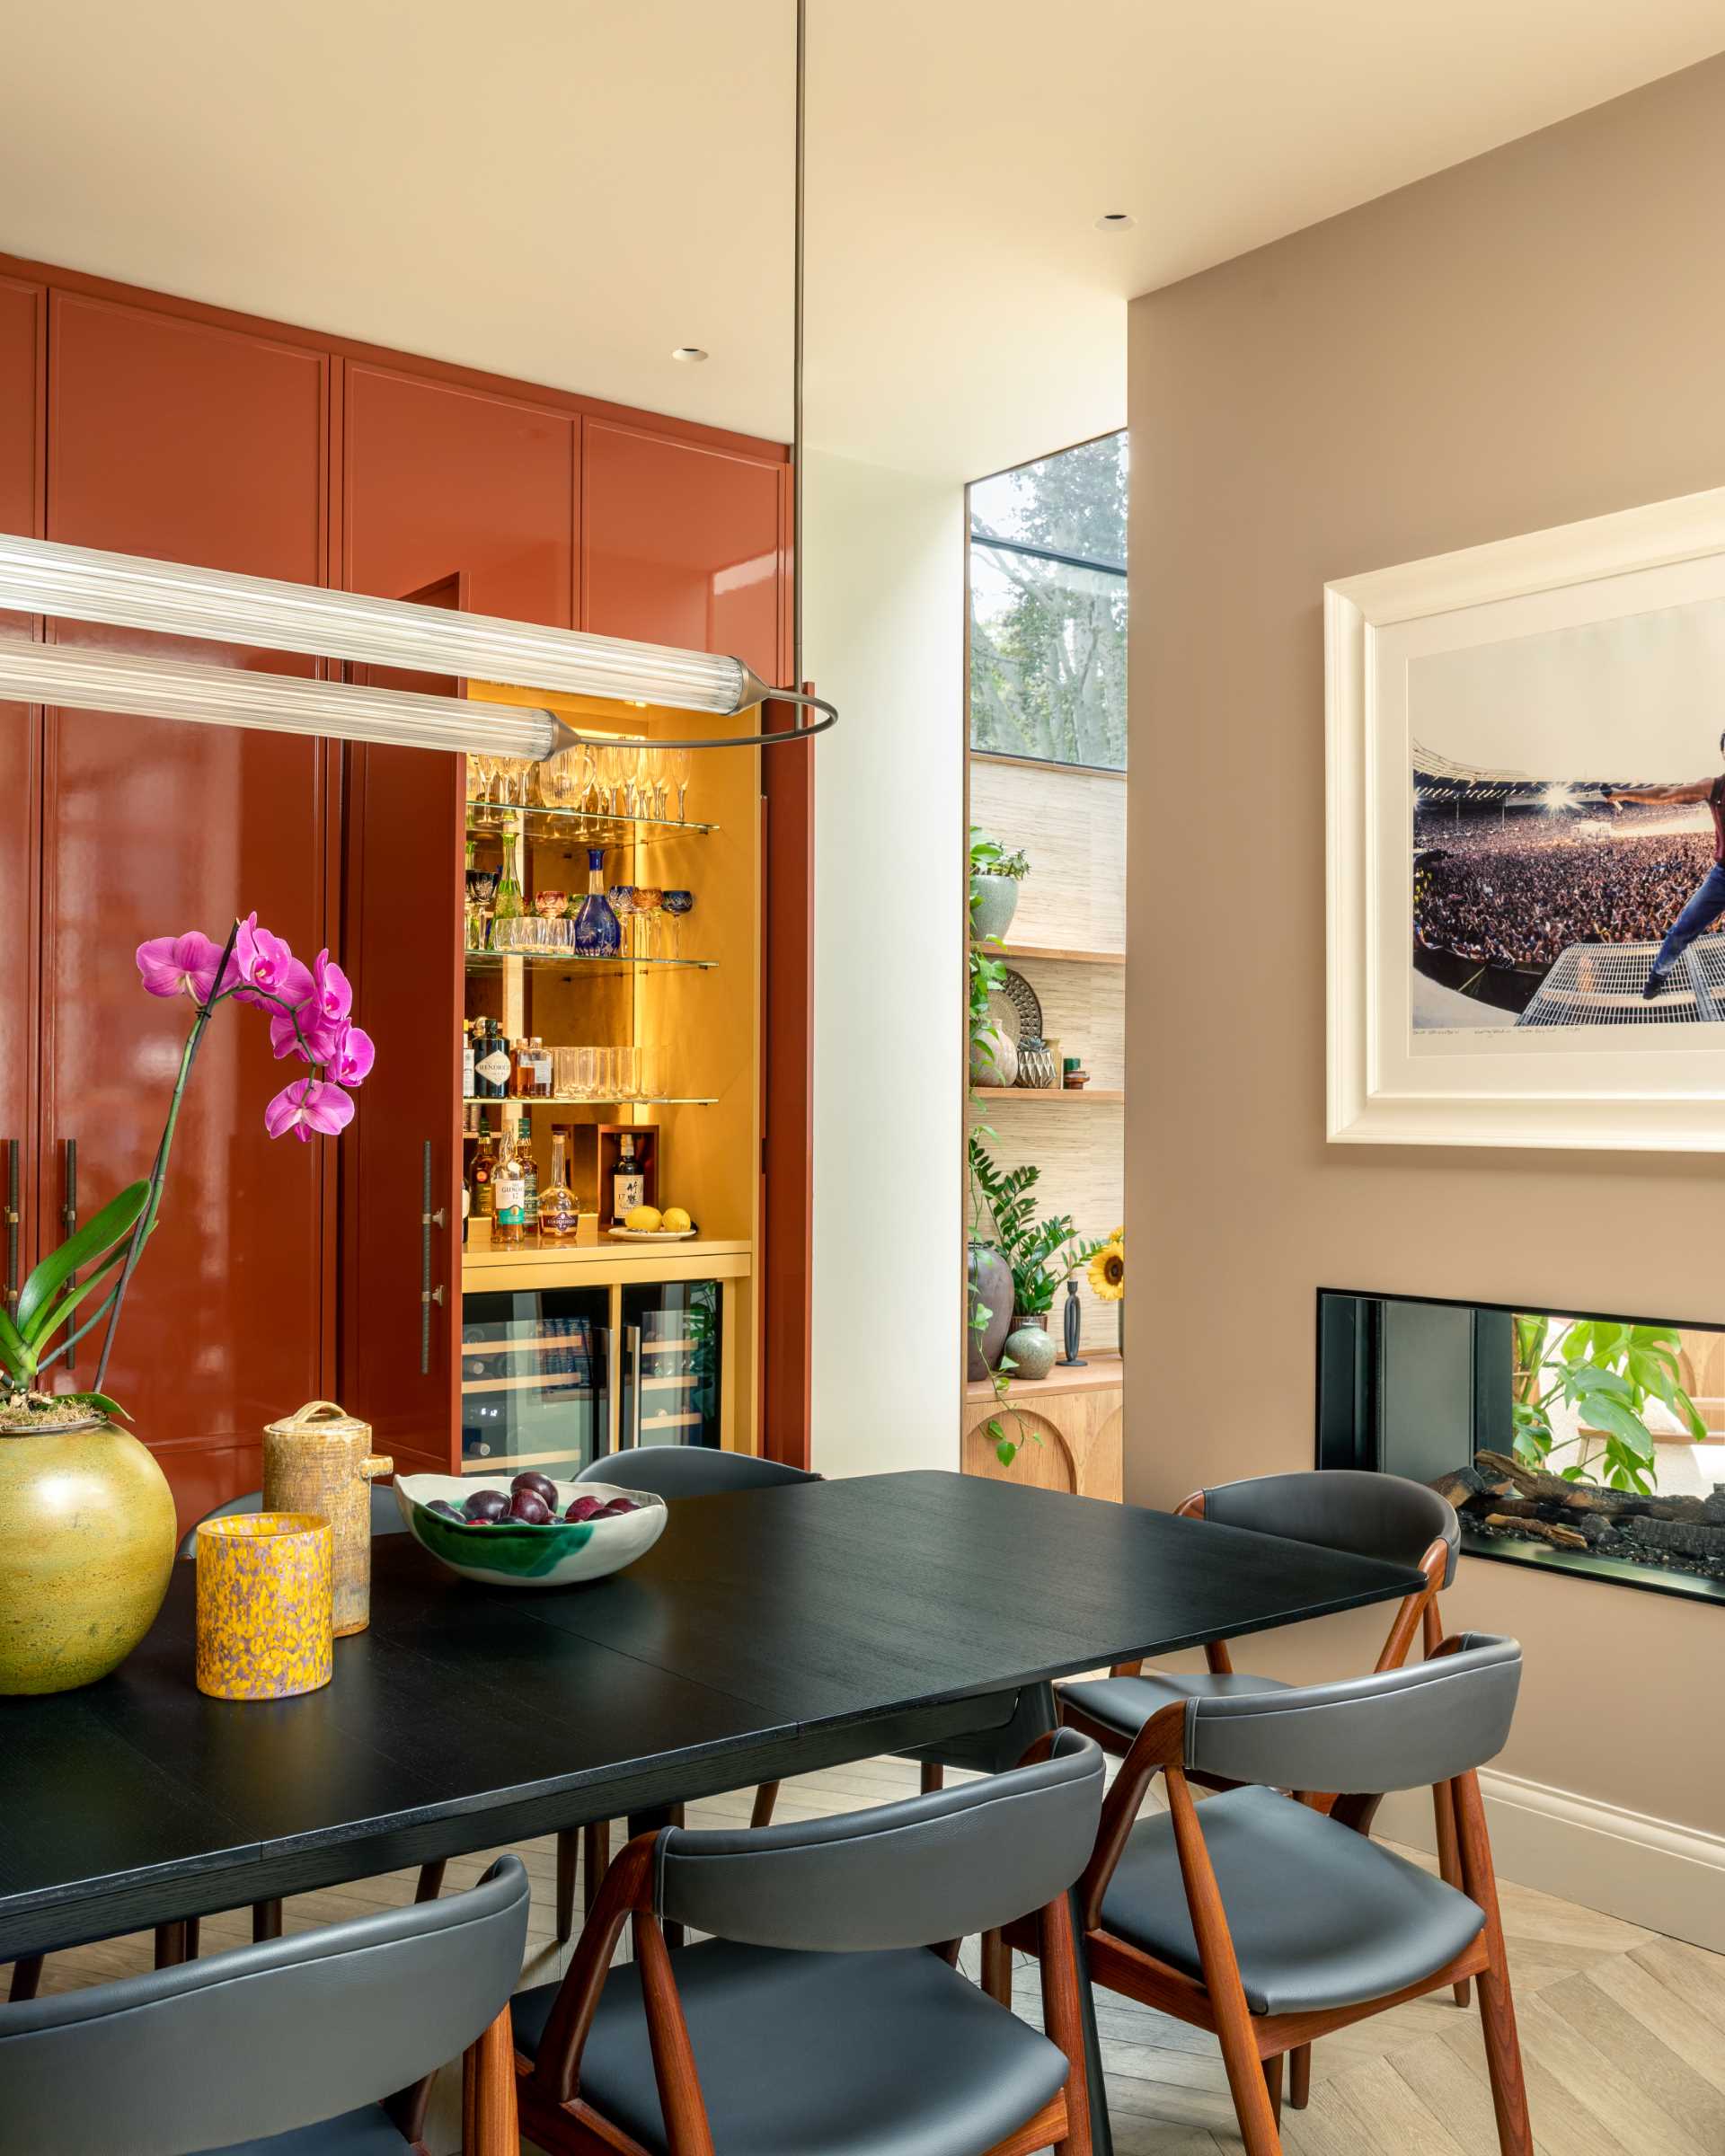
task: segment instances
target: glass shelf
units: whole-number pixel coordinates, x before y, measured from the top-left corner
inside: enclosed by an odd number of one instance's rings
[[[561,843],[571,850],[588,846],[615,846],[631,844],[655,844],[679,837],[706,836],[719,826],[694,821],[606,814],[588,809],[554,807],[515,807],[470,802],[467,806],[465,829],[470,837],[499,841],[524,819],[526,838],[540,843]]]
[[[715,969],[717,959],[695,958],[658,959],[584,957],[570,950],[528,949],[518,950],[466,950],[464,955],[467,973],[498,972],[512,962],[540,969],[554,968],[571,975],[577,973],[615,976],[632,971],[641,973]]]
[[[550,1097],[489,1096],[464,1096],[464,1107],[494,1108],[513,1107],[520,1109],[659,1105],[715,1105],[717,1097],[681,1096],[658,1094],[644,1096],[608,1096],[554,1095]]]

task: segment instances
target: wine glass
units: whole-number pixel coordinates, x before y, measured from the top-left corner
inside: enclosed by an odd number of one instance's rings
[[[664,893],[657,887],[636,887],[634,893],[634,912],[641,925],[639,948],[636,956],[650,959],[654,954],[652,923],[661,911]]]
[[[686,820],[685,802],[686,787],[691,767],[691,751],[687,747],[668,749],[664,752],[670,778],[677,784],[678,794],[678,805],[677,817],[679,821]]]
[[[624,753],[625,745],[620,742],[605,742],[597,749],[597,764],[602,793],[604,812],[607,817],[615,814],[617,793],[628,777],[628,766]]]
[[[606,896],[622,930],[622,953],[625,956],[632,954],[631,923],[638,912],[639,894],[635,887],[618,885],[608,888]]]
[[[694,895],[687,889],[667,889],[662,891],[662,907],[669,922],[670,954],[674,959],[680,955],[680,928],[682,919],[693,911]]]

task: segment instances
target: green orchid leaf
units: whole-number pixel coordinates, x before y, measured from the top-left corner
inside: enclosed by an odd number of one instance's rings
[[[34,1376],[37,1365],[35,1354],[18,1331],[8,1313],[0,1305],[0,1359],[16,1380],[26,1383]]]
[[[122,1405],[111,1397],[98,1392],[66,1394],[61,1397],[85,1404],[105,1414],[129,1421],[133,1419]]]
[[[122,1266],[128,1253],[128,1243],[122,1242],[111,1250],[84,1277],[55,1302],[38,1311],[25,1335],[31,1346],[40,1348],[72,1313],[93,1289],[100,1286],[117,1267]]]
[[[124,1189],[32,1270],[22,1287],[18,1306],[16,1326],[27,1339],[34,1314],[50,1301],[73,1276],[130,1233],[147,1204],[150,1184],[141,1180]]]

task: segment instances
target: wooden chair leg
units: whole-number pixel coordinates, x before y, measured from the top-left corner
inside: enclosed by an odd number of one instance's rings
[[[189,1958],[188,1922],[181,1920],[155,1926],[154,1965],[158,1969],[180,1966]]]
[[[1312,2053],[1310,2045],[1304,2045],[1295,2048],[1289,2054],[1289,2083],[1287,2101],[1291,2108],[1305,2109],[1309,2103]]]
[[[1448,1783],[1435,1785],[1433,1791],[1436,1833],[1440,1875],[1446,1883],[1459,1891],[1464,1891],[1453,1790]],[[1455,2004],[1465,2010],[1471,2002],[1471,1980],[1464,1978],[1453,1986]]]
[[[575,1892],[582,1831],[579,1829],[560,1830],[556,1836],[555,1936],[560,1944],[567,1941],[573,1936]]]
[[[519,2156],[520,2143],[517,2100],[517,2081],[510,2010],[508,2004],[464,2054],[463,2062],[463,2156]]]
[[[1470,1772],[1452,1783],[1464,1891],[1486,1913],[1485,1938],[1490,1959],[1478,1978],[1481,2018],[1501,2156],[1533,2156],[1534,2145],[1492,1862],[1476,1773]]]
[[[284,1908],[281,1898],[261,1900],[252,1906],[253,1943],[261,1943],[281,1938],[283,1934]]]
[[[750,1823],[751,1828],[764,1827],[771,1823],[781,1785],[778,1780],[759,1784],[755,1794]]]
[[[610,1826],[608,1821],[598,1821],[581,1828],[583,1916],[590,1914],[602,1881],[609,1865]]]
[[[1281,2115],[1283,2071],[1283,2054],[1278,2054],[1262,2061],[1262,2069],[1275,2123],[1278,2131]]]
[[[924,1761],[920,1763],[920,1793],[926,1795],[939,1791],[943,1788],[943,1769],[938,1763]]]
[[[426,1863],[420,1869],[416,1887],[415,1903],[423,1903],[438,1898],[442,1892],[447,1861],[440,1860]]]
[[[998,2004],[1010,2008],[1012,2001],[1012,1955],[1000,1930],[985,1931],[981,1936],[981,1989]]]
[[[45,1959],[40,1953],[18,1957],[13,1964],[8,1996],[10,2002],[19,2002],[37,1997]]]

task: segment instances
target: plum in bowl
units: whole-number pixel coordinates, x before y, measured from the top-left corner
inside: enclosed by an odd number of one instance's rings
[[[668,1516],[664,1502],[658,1495],[594,1482],[555,1482],[532,1472],[515,1476],[398,1476],[394,1487],[405,1524],[422,1548],[456,1574],[482,1583],[511,1586],[552,1587],[599,1579],[623,1568],[650,1548],[662,1534]]]

